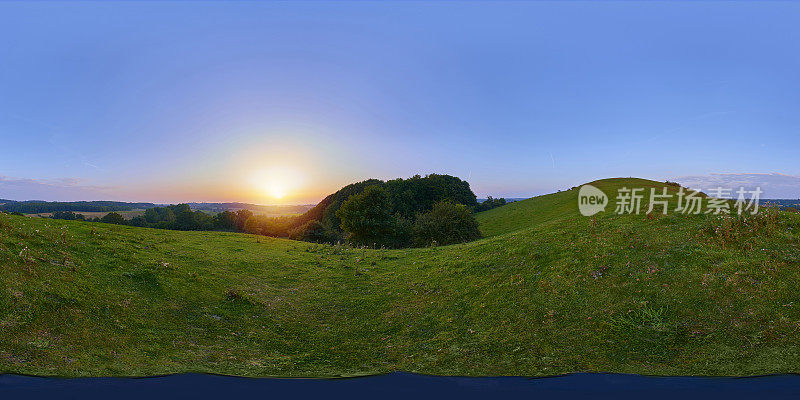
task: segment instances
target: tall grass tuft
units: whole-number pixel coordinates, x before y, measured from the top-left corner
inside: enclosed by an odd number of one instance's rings
[[[706,233],[724,243],[732,243],[758,235],[770,235],[774,233],[778,230],[781,217],[781,211],[776,207],[764,207],[755,214],[746,213],[739,215],[733,214],[729,215],[707,216],[702,226],[702,230]]]

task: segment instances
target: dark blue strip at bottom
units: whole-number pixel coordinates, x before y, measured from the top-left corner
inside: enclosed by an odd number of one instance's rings
[[[493,378],[442,377],[400,373],[393,373],[385,375],[346,379],[296,379],[250,378],[197,374],[185,374],[146,378],[48,378],[13,375],[0,375],[0,399],[28,398],[71,399],[226,399],[240,398],[255,399],[383,399],[396,398],[414,400],[422,399],[515,398],[540,399],[554,398],[633,399],[754,399],[800,399],[800,375],[779,375],[742,378],[673,377],[649,377],[634,375],[580,373],[548,378],[499,377]]]

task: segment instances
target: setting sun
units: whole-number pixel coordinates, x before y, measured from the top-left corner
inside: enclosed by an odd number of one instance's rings
[[[278,199],[285,197],[286,193],[285,189],[278,185],[273,185],[270,190],[270,195],[275,198]]]
[[[249,184],[262,196],[273,199],[282,199],[291,195],[292,190],[298,188],[301,182],[301,176],[297,171],[284,167],[272,167],[258,170],[251,174]]]

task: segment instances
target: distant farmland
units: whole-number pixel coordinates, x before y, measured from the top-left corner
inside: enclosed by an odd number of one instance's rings
[[[96,217],[101,218],[110,212],[115,212],[121,215],[125,219],[129,220],[137,216],[143,215],[145,211],[144,209],[136,209],[138,210],[122,211],[95,211],[91,212],[79,211],[75,211],[75,214],[81,214],[87,219]],[[48,218],[52,216],[52,213],[34,213],[30,214],[25,214],[28,216],[37,217],[43,217]]]
[[[259,206],[254,205],[251,207],[232,207],[227,210],[235,212],[241,209],[247,209],[251,211],[256,215],[261,215],[271,217],[300,215],[309,209],[313,208],[314,205],[289,205]],[[145,209],[135,209],[124,211],[72,211],[76,214],[81,214],[88,219],[97,217],[101,218],[110,212],[115,212],[119,214],[127,220],[144,214]],[[37,217],[43,217],[48,218],[52,216],[52,212],[45,212],[41,213],[27,213],[26,216]],[[211,215],[214,215],[223,210],[211,210],[201,207],[196,208],[192,206],[192,210],[199,210]]]

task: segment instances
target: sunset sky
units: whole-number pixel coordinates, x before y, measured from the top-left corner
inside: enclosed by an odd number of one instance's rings
[[[629,176],[690,182],[694,185],[731,184],[763,185],[768,197],[800,198],[800,3],[682,2],[639,3],[453,2],[409,2],[174,2],[0,3],[0,198],[56,200],[193,201],[243,201],[265,204],[314,203],[345,184],[370,178],[387,179],[442,172],[468,180],[478,196],[530,197],[606,177]]]

